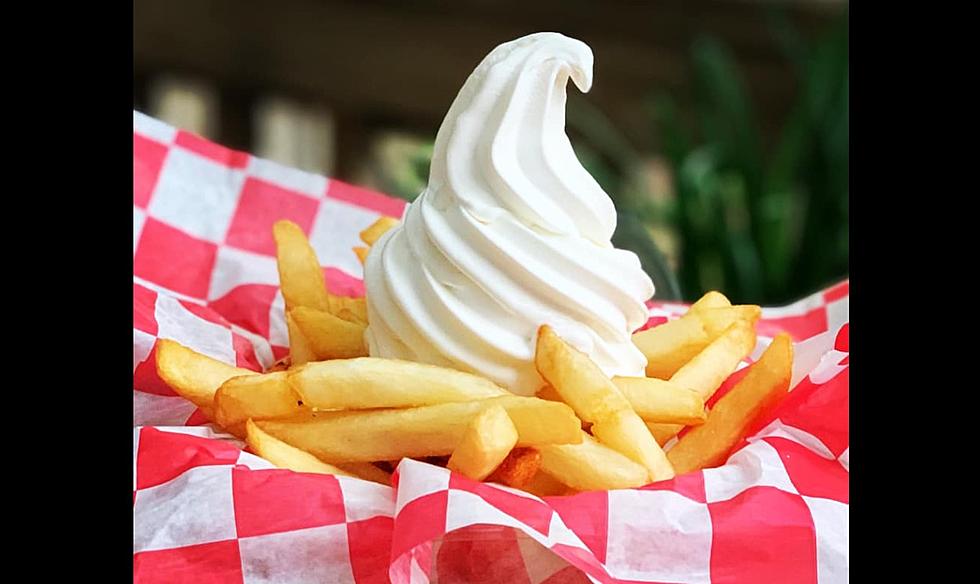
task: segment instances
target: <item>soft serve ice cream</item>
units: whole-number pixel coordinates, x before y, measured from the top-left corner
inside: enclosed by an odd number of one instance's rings
[[[631,334],[649,318],[645,303],[655,289],[634,253],[614,248],[610,241],[617,222],[613,202],[578,160],[564,131],[567,78],[586,93],[592,82],[593,55],[586,43],[555,33],[536,33],[496,47],[479,65],[466,81],[438,130],[427,188],[408,208],[403,221],[374,244],[364,264],[369,325],[365,333],[370,355],[424,362],[481,374],[518,394],[533,395],[542,384],[533,364],[537,328],[547,323],[570,344],[585,352],[609,375],[643,375],[647,359],[631,342]]]

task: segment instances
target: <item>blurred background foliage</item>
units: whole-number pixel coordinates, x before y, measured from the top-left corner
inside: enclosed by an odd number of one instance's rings
[[[614,244],[635,251],[657,286],[657,298],[693,300],[709,289],[723,290],[733,301],[776,305],[796,300],[848,275],[849,173],[848,15],[846,2],[811,0],[798,3],[658,0],[645,3],[575,1],[527,5],[521,0],[499,2],[422,0],[411,5],[381,1],[356,3],[325,1],[239,4],[230,0],[143,0],[135,4],[135,108],[208,137],[280,162],[368,186],[411,201],[425,188],[436,129],[463,79],[493,45],[538,30],[558,30],[587,41],[596,52],[596,82],[588,96],[569,89],[567,131],[580,159],[615,202],[620,215]],[[182,43],[171,42],[179,24]]]

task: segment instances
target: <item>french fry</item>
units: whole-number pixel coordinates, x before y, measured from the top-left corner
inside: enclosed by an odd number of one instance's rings
[[[461,440],[454,450],[447,464],[447,468],[474,480],[481,481],[489,475],[502,463],[516,443],[518,438],[517,431],[505,410],[499,404],[485,408],[472,418]]]
[[[356,324],[366,328],[367,323],[366,321],[361,319],[362,318],[350,310],[346,308],[342,308],[337,311],[335,315],[340,318],[348,322]]]
[[[513,448],[491,475],[485,479],[489,482],[494,482],[521,489],[525,489],[531,479],[539,473],[541,455],[538,450],[531,448]]]
[[[703,295],[700,299],[690,306],[689,311],[693,311],[695,312],[703,309],[725,307],[731,306],[730,300],[723,294],[717,291],[709,291]]]
[[[366,245],[371,246],[386,232],[390,229],[398,225],[400,221],[394,218],[386,216],[382,216],[367,228],[360,232],[360,238]]]
[[[679,474],[723,464],[731,451],[742,439],[747,431],[759,417],[769,411],[787,395],[792,374],[793,349],[790,337],[782,333],[777,335],[758,361],[751,366],[746,376],[715,404],[704,424],[692,429],[677,442],[667,455]]]
[[[703,423],[706,417],[703,399],[695,392],[679,386],[672,382],[655,378],[635,377],[614,377],[612,381],[628,400],[634,410],[644,421],[677,424],[694,425]]]
[[[737,321],[743,321],[754,326],[761,316],[761,308],[756,305],[739,305],[730,307],[714,308],[706,308],[696,312],[695,317],[701,320],[710,339],[713,340],[722,334],[733,324]]]
[[[665,423],[694,425],[703,423],[706,415],[703,401],[697,393],[678,386],[666,380],[642,377],[614,377],[612,381],[627,399],[634,410],[644,421]],[[537,392],[536,397],[552,401],[563,402],[562,398],[550,384],[546,384]]]
[[[653,481],[666,480],[675,477],[675,472],[663,450],[653,437],[641,418],[630,409],[596,421],[591,428],[592,435],[601,443],[610,447],[642,465],[648,470]]]
[[[565,403],[569,405],[583,421],[593,422],[624,410],[631,411],[630,404],[608,377],[585,354],[565,343],[547,324],[539,327],[535,356],[535,365],[541,377],[551,385]]]
[[[556,496],[561,496],[567,493],[570,488],[562,483],[551,475],[540,469],[540,453],[539,456],[539,465],[537,471],[531,479],[520,488],[525,491],[539,497]],[[492,482],[493,477],[489,478]]]
[[[379,468],[372,463],[366,462],[348,463],[338,465],[339,468],[357,477],[391,487],[391,474]]]
[[[365,298],[361,297],[355,297],[337,296],[329,293],[328,298],[328,311],[333,314],[351,322],[356,322],[366,325],[368,321],[367,318],[367,307]],[[353,319],[348,315],[353,315]],[[347,315],[344,314],[347,310]]]
[[[711,340],[701,320],[685,316],[633,334],[632,338],[633,344],[647,357],[646,376],[656,378],[667,379],[702,350]]]
[[[234,377],[258,374],[254,371],[231,366],[195,351],[169,339],[159,339],[156,344],[156,354],[155,363],[157,372],[160,378],[179,395],[192,402],[207,413],[210,419],[214,419],[213,404],[214,396],[220,386],[226,381]]]
[[[591,433],[601,442],[644,466],[654,481],[672,478],[675,474],[665,455],[629,402],[616,386],[588,356],[567,344],[548,325],[539,328],[535,360],[535,364],[540,375],[549,383],[582,420],[592,423]]]
[[[225,381],[214,396],[215,421],[224,428],[233,428],[251,418],[257,420],[292,416],[302,412],[303,408],[298,397],[287,383],[287,372],[276,372],[267,374],[236,377]]]
[[[322,310],[329,310],[328,295],[320,264],[313,249],[301,228],[291,221],[280,220],[273,225],[273,234],[277,249],[277,265],[280,277],[280,285],[287,311],[302,306]]]
[[[246,442],[251,450],[257,455],[278,467],[298,472],[347,476],[354,476],[354,475],[333,465],[328,464],[321,461],[311,454],[279,440],[260,429],[251,419],[246,421]]]
[[[263,430],[292,445],[307,451],[325,461],[336,464],[450,455],[460,442],[470,421],[487,406],[500,405],[505,409],[518,433],[517,446],[574,443],[582,439],[579,421],[568,406],[534,398],[507,396],[487,400],[451,403],[407,409],[364,411],[327,412],[304,414],[291,419],[256,421]]]
[[[612,449],[603,445],[582,431],[582,441],[578,444],[552,445],[539,447],[541,455],[541,469],[565,485],[581,491],[634,488],[647,484],[649,480],[649,472],[645,468]]]
[[[343,359],[356,357],[367,356],[368,352],[364,339],[365,326],[347,321],[326,311],[301,306],[288,311],[298,329],[302,334],[317,360],[330,359]]]
[[[320,409],[363,409],[420,406],[451,402],[459,402],[511,395],[505,390],[485,378],[463,372],[431,365],[400,360],[364,357],[352,359],[342,359],[309,363],[291,370],[288,377],[290,384],[306,405]]]
[[[645,422],[648,429],[658,444],[662,447],[680,432],[685,426],[682,424],[676,424],[652,422]]]
[[[288,355],[276,361],[272,366],[265,370],[265,373],[268,373],[280,371],[284,371],[288,370],[291,366],[292,362]]]
[[[361,264],[363,265],[370,250],[370,248],[361,246],[357,246],[352,248],[355,254],[358,258]]]
[[[737,320],[726,330],[672,376],[669,381],[680,386],[688,388],[698,393],[706,403],[737,366],[753,349],[757,338],[753,322]],[[683,429],[682,424],[647,424],[651,434],[657,437],[658,444],[663,437],[664,443]]]
[[[291,365],[296,366],[302,365],[308,362],[317,360],[317,357],[310,345],[309,342],[299,327],[292,313],[287,311],[286,316],[287,329],[289,341],[290,361]]]
[[[742,321],[736,321],[702,351],[673,375],[670,379],[671,382],[699,393],[704,400],[708,400],[747,355],[754,349],[756,342],[756,333],[753,323]]]

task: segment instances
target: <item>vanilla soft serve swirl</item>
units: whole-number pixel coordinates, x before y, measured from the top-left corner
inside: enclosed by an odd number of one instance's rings
[[[590,356],[609,375],[644,375],[645,358],[631,342],[631,333],[648,320],[645,302],[655,290],[634,253],[617,249],[609,243],[617,222],[613,202],[577,160],[564,129],[567,78],[585,93],[591,87],[593,54],[586,44],[556,33],[538,33],[498,46],[475,68],[456,98],[438,131],[427,189],[409,206],[402,224],[386,233],[372,248],[364,264],[369,324],[366,334],[370,355],[436,364],[481,374],[520,394],[531,395],[542,385],[533,363],[537,327],[548,323],[567,341]]]

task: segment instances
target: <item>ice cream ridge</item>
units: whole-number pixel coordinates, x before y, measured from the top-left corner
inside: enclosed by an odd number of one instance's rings
[[[546,323],[573,346],[589,355],[609,375],[643,376],[647,359],[631,342],[631,333],[648,321],[647,301],[655,289],[634,253],[613,247],[610,240],[616,226],[616,210],[610,198],[579,162],[565,132],[566,87],[569,76],[582,92],[590,91],[594,56],[585,43],[556,33],[537,33],[500,45],[487,55],[471,74],[451,106],[437,134],[427,187],[407,209],[403,222],[376,242],[364,262],[369,325],[365,333],[370,355],[429,363],[484,375],[517,394],[532,395],[543,385],[533,363],[537,327]]]

